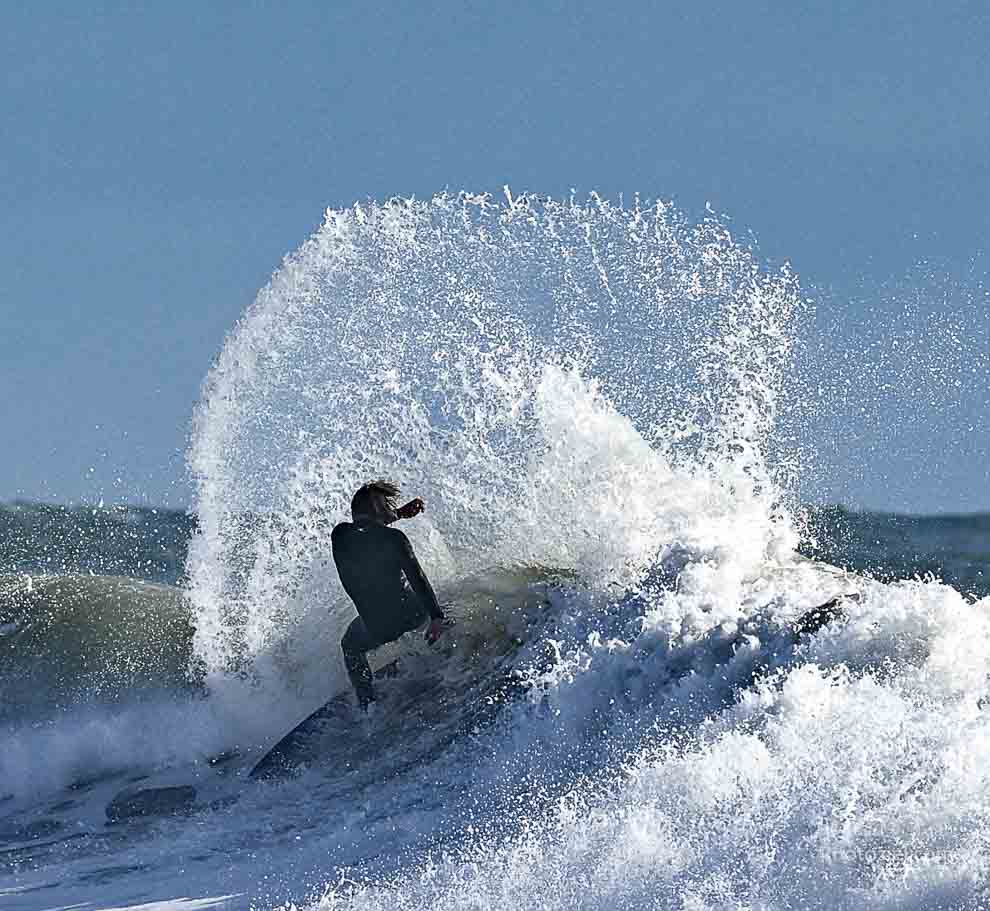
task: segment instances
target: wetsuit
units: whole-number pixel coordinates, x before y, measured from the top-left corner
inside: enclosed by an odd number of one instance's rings
[[[359,616],[350,624],[341,641],[345,666],[360,703],[364,706],[374,699],[371,671],[366,653],[418,626],[429,617],[444,619],[435,594],[413,552],[410,542],[403,532],[374,522],[344,523],[336,525],[331,536],[333,556],[343,587],[356,606]]]

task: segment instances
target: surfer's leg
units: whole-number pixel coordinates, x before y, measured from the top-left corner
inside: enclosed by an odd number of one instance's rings
[[[427,622],[430,618],[428,611],[415,597],[409,597],[403,601],[403,622],[401,635],[416,630]]]
[[[372,672],[366,656],[367,652],[375,648],[378,644],[371,635],[362,619],[358,616],[349,626],[341,641],[341,647],[347,672],[361,707],[366,708],[369,703],[374,701],[373,678]]]
[[[843,603],[849,601],[859,601],[862,596],[858,593],[850,593],[835,597],[823,604],[811,609],[797,619],[795,626],[795,634],[814,634],[818,632],[825,626],[834,620],[845,618]]]

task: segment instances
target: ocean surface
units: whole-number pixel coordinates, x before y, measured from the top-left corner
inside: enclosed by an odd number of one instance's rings
[[[817,408],[813,365],[796,354],[808,330],[808,303],[788,270],[769,271],[715,219],[692,225],[670,208],[457,196],[333,211],[246,311],[205,380],[187,460],[197,491],[192,511],[5,503],[0,510],[0,903],[10,909],[794,909],[974,909],[990,907],[990,515],[902,516],[804,504],[802,483],[817,464],[801,422]],[[338,641],[353,613],[330,560],[329,533],[361,481],[391,476],[428,508],[403,526],[456,625],[434,649],[412,634],[393,647],[399,674],[378,682],[379,700],[366,717],[343,702],[314,748],[284,778],[257,780],[248,771],[296,723],[346,687]],[[810,629],[799,620],[833,599],[841,610]]]

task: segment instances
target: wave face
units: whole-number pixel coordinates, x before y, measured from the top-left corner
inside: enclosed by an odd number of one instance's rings
[[[111,703],[136,697],[143,691],[180,691],[192,685],[191,654],[192,625],[189,607],[180,589],[129,578],[80,575],[46,576],[13,575],[0,578],[0,723],[20,718],[38,720],[79,705],[98,702]]]

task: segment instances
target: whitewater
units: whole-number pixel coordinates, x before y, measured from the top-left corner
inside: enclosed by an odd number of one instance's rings
[[[817,534],[801,507],[801,477],[817,465],[807,417],[830,405],[806,351],[812,306],[788,267],[769,267],[714,214],[696,223],[665,203],[556,200],[506,193],[503,198],[448,194],[328,210],[321,228],[286,260],[228,336],[194,412],[188,465],[196,486],[196,526],[182,573],[135,578],[31,570],[0,577],[0,900],[15,908],[481,909],[972,909],[988,907],[990,603],[984,591],[927,577],[883,579],[798,556],[798,546]],[[456,625],[445,648],[431,649],[412,636],[399,645],[400,671],[367,718],[349,718],[295,774],[273,782],[249,779],[250,766],[295,723],[346,686],[338,640],[353,614],[329,556],[329,532],[363,481],[388,476],[428,507],[402,526]],[[170,787],[177,806],[113,820],[106,810],[123,791]],[[811,633],[795,626],[809,610],[838,597],[842,615]]]

